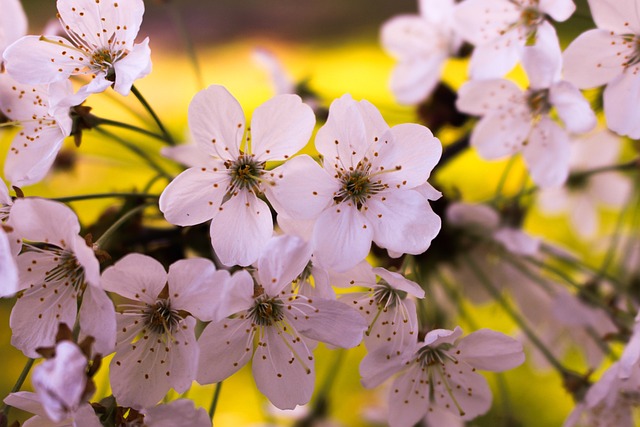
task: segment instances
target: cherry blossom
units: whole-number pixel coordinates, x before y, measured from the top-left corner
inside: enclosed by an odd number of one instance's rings
[[[33,184],[43,179],[50,169],[63,143],[64,138],[70,135],[72,128],[72,120],[70,116],[69,105],[62,103],[55,106],[51,104],[50,97],[69,99],[73,92],[72,84],[67,80],[50,85],[30,85],[18,83],[7,74],[0,74],[0,111],[10,119],[19,123],[22,128],[17,134],[11,144],[4,168],[5,176],[16,186],[23,186]],[[84,100],[76,99],[80,103]]]
[[[0,288],[0,296],[5,296],[15,294],[18,290],[19,283],[18,280],[18,270],[16,265],[16,261],[9,242],[9,238],[3,227],[0,224],[0,275],[3,279],[3,282]]]
[[[0,10],[2,10],[2,14],[0,16],[0,69],[3,67],[1,55],[7,47],[15,41],[26,34],[27,28],[27,19],[21,4],[20,0],[0,0]]]
[[[400,15],[392,18],[383,24],[381,31],[381,43],[385,50],[399,61],[391,75],[391,89],[398,101],[403,104],[415,104],[427,98],[435,88],[441,77],[443,65],[447,59],[458,51],[462,43],[461,39],[453,30],[453,15],[455,0],[420,0],[419,5],[419,15]]]
[[[49,418],[39,394],[24,391],[11,394],[4,399],[5,403],[22,410],[37,415],[23,422],[22,427],[101,427],[102,425],[90,404],[86,403],[82,404],[68,412],[68,418],[60,421],[54,421]]]
[[[269,198],[279,215],[294,219],[315,220],[312,242],[314,254],[323,266],[338,271],[345,271],[364,259],[369,252],[372,242],[393,252],[417,254],[424,252],[440,229],[440,219],[432,210],[427,200],[416,188],[425,183],[442,152],[441,144],[426,127],[415,124],[404,124],[389,128],[376,108],[367,101],[355,102],[348,93],[331,104],[328,122],[317,132],[315,144],[324,161],[324,169],[308,156],[302,154],[274,170],[277,184],[266,189]]]
[[[610,166],[618,160],[621,146],[620,138],[607,131],[601,131],[572,141],[571,148],[570,170],[575,178],[569,180],[566,186],[544,189],[538,193],[538,203],[541,210],[548,214],[568,213],[570,218],[570,224],[580,237],[585,238],[593,237],[598,230],[599,221],[598,216],[598,207],[622,208],[631,195],[632,187],[632,182],[619,172],[613,171],[600,173],[580,178],[581,173],[603,167]]]
[[[253,114],[251,130],[245,128],[245,119],[240,105],[224,87],[214,85],[196,94],[189,107],[189,123],[195,140],[203,156],[202,165],[185,170],[169,184],[161,195],[159,206],[169,223],[184,226],[195,225],[211,219],[211,240],[213,248],[223,264],[247,266],[255,261],[273,233],[273,222],[268,205],[258,197],[272,183],[273,175],[266,170],[266,162],[288,159],[306,144],[314,127],[315,119],[311,108],[304,104],[297,95],[279,95],[259,106]]]
[[[12,332],[11,343],[29,357],[39,357],[35,348],[51,346],[55,343],[55,338],[59,323],[65,323],[69,328],[73,328],[78,314],[78,301],[82,301],[79,312],[80,337],[93,336],[96,340],[95,351],[105,355],[111,352],[115,343],[115,316],[113,304],[99,285],[99,263],[93,251],[79,235],[80,225],[73,211],[64,204],[44,199],[30,198],[18,198],[11,208],[11,225],[17,234],[26,240],[25,249],[17,258],[20,284],[18,298],[10,317]]]
[[[638,44],[640,37],[640,18],[636,0],[590,0],[589,4],[593,18],[598,28],[584,32],[573,41],[564,52],[564,74],[566,79],[580,88],[590,88],[607,85],[603,93],[604,109],[608,127],[615,132],[635,139],[640,138],[640,109],[637,96],[629,96],[638,92],[640,64]]]
[[[511,81],[500,79],[470,81],[461,87],[456,105],[461,111],[482,117],[472,132],[471,143],[483,158],[491,160],[521,152],[534,182],[541,187],[552,187],[562,185],[568,176],[570,147],[568,132],[585,133],[596,125],[596,118],[587,101],[575,86],[559,78],[562,61],[558,41],[539,34],[536,47],[528,47],[523,61],[530,83],[528,90],[523,91]],[[565,128],[560,127],[550,116],[553,108],[564,124]]]
[[[492,400],[491,392],[484,377],[477,373],[477,369],[499,372],[517,367],[525,361],[521,343],[501,333],[486,329],[479,330],[461,339],[462,331],[458,326],[454,331],[439,329],[428,332],[423,343],[417,343],[412,351],[407,351],[404,363],[396,366],[395,371],[403,370],[390,386],[389,399],[389,423],[391,427],[411,427],[425,416],[433,407],[458,415],[463,420],[470,420],[488,411]],[[378,363],[370,366],[371,371],[387,369],[387,377],[394,372],[387,367],[389,362],[384,358],[379,358]]]
[[[144,425],[147,427],[173,427],[179,425],[194,427],[211,427],[212,423],[205,409],[201,408],[195,408],[193,401],[186,399],[177,399],[166,404],[158,405],[154,407],[143,410],[144,418]]]
[[[69,39],[56,36],[25,36],[7,48],[4,53],[7,71],[18,81],[29,84],[45,84],[65,80],[72,75],[89,75],[93,79],[80,89],[77,95],[80,99],[85,99],[89,94],[102,92],[112,85],[117,92],[123,95],[128,94],[134,81],[145,76],[151,71],[150,50],[148,46],[148,38],[141,43],[134,43],[141,23],[144,10],[143,0],[106,1],[84,0],[58,0],[57,5],[59,19]],[[61,98],[56,98],[55,105]]]
[[[220,320],[210,323],[200,336],[201,358],[198,373],[198,382],[203,383],[219,382],[233,374],[253,358],[252,369],[258,389],[279,409],[289,409],[308,403],[313,392],[315,375],[313,354],[303,338],[324,342],[338,347],[349,348],[358,345],[367,326],[364,320],[355,310],[340,302],[321,298],[311,298],[292,292],[291,282],[298,277],[309,260],[304,241],[294,236],[278,236],[271,239],[257,262],[254,277],[244,270],[234,274],[225,293],[226,298],[222,305],[227,313],[220,312]],[[254,352],[254,340],[257,336],[257,347]]]
[[[153,405],[159,401],[172,387],[180,393],[186,392],[195,378],[199,353],[194,330],[197,318],[207,321],[215,316],[216,296],[230,275],[225,271],[217,271],[211,261],[204,259],[191,259],[181,260],[171,265],[168,274],[160,263],[149,256],[137,254],[129,254],[103,272],[102,284],[106,290],[117,293],[131,301],[118,305],[117,323],[118,327],[116,354],[110,365],[110,377],[114,395],[120,404],[139,409]]]
[[[528,44],[538,45],[540,38],[558,41],[556,31],[550,23],[549,18],[562,22],[568,19],[574,13],[575,5],[572,0],[466,0],[458,5],[454,13],[454,28],[460,36],[475,46],[470,63],[470,73],[473,79],[481,79],[501,77],[511,70],[522,57]]]

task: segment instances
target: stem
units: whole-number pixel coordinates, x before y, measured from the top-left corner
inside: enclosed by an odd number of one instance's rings
[[[88,200],[108,198],[152,198],[156,199],[160,197],[158,195],[143,193],[119,193],[116,192],[112,193],[108,193],[92,194],[73,196],[61,197],[51,199],[60,202],[71,202]]]
[[[516,156],[512,156],[509,160],[502,173],[495,191],[494,200],[498,200],[502,198],[502,192],[506,183],[509,173],[515,163]]]
[[[499,290],[495,287],[482,271],[470,257],[465,254],[464,257],[470,268],[478,278],[480,283],[509,316],[518,325],[528,338],[547,360],[558,372],[564,376],[571,371],[564,367],[561,363],[551,352],[528,325],[524,319],[520,316],[501,294]]]
[[[95,117],[97,121],[97,126],[104,125],[117,127],[137,132],[144,135],[157,139],[164,142],[168,142],[164,136],[155,133],[131,124],[121,122],[103,118]]]
[[[20,390],[30,371],[34,363],[34,359],[29,358],[26,363],[21,373],[16,382],[11,390],[11,393],[15,393]],[[8,414],[11,406],[6,404],[2,412],[8,419]]]
[[[572,174],[569,179],[581,179],[589,177],[589,176],[605,172],[627,170],[640,169],[640,158],[636,158],[632,160],[627,162],[616,164],[604,166]]]
[[[146,161],[149,165],[149,166],[155,170],[164,177],[170,181],[174,178],[165,170],[147,153],[139,147],[131,142],[127,141],[112,133],[103,129],[97,128],[96,131],[112,139],[140,157]]]
[[[212,421],[214,416],[220,395],[223,382],[221,381],[216,384],[216,386],[209,410],[209,417]]]
[[[152,204],[145,204],[136,207],[132,209],[124,214],[105,231],[101,236],[95,243],[96,247],[102,248],[115,231],[126,222],[133,216],[151,205]]]
[[[164,136],[167,143],[172,146],[176,145],[176,144],[173,138],[166,129],[161,121],[155,112],[150,105],[134,85],[131,86],[131,91],[149,113],[152,117],[158,126]]]

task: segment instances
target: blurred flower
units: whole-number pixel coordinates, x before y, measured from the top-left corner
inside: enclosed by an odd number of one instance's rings
[[[0,71],[3,67],[3,62],[1,56],[6,48],[15,41],[26,34],[27,28],[27,18],[22,7],[20,0],[0,0],[0,10],[2,10],[2,14],[0,14]]]
[[[195,225],[211,219],[211,243],[222,263],[226,265],[249,265],[255,261],[273,233],[273,222],[268,205],[258,197],[271,182],[272,174],[265,170],[266,161],[287,159],[305,145],[313,130],[315,121],[312,110],[295,95],[280,95],[261,105],[253,114],[251,132],[245,132],[245,119],[240,105],[223,86],[211,86],[197,94],[192,101],[189,110],[190,126],[197,144],[204,158],[199,166],[188,169],[173,180],[162,193],[159,203],[160,209],[170,223],[182,226]]]

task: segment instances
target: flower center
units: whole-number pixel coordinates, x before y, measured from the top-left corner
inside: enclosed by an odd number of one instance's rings
[[[551,104],[549,100],[549,89],[540,89],[538,90],[529,90],[526,95],[527,99],[527,104],[533,116],[537,117],[548,114],[551,109]]]
[[[170,334],[176,330],[181,318],[179,312],[171,308],[170,300],[160,299],[152,306],[147,306],[143,317],[146,325],[153,332],[160,334],[166,333]]]
[[[224,165],[229,169],[229,173],[231,178],[231,192],[238,190],[247,190],[252,191],[257,194],[259,191],[259,186],[262,179],[261,177],[264,172],[265,166],[265,162],[259,162],[255,161],[252,155],[242,154],[234,162],[228,161]]]
[[[113,65],[117,60],[126,55],[123,51],[114,52],[108,48],[100,48],[93,52],[90,62],[92,71],[97,72],[104,72],[106,75],[106,79],[110,81],[115,81],[115,70]]]
[[[449,344],[443,343],[434,348],[429,346],[425,346],[419,350],[417,358],[419,363],[425,368],[430,367],[436,365],[443,365],[446,360],[457,361],[446,351],[453,347]]]
[[[38,251],[42,253],[46,253],[52,256],[53,261],[56,262],[56,266],[45,272],[44,283],[58,282],[64,282],[74,286],[75,289],[82,290],[85,285],[85,274],[84,269],[72,252],[58,248],[40,249],[39,247]]]
[[[273,297],[269,297],[263,294],[256,298],[253,308],[252,306],[248,311],[248,316],[256,325],[263,326],[270,326],[284,318],[283,311],[284,305],[281,300]]]
[[[391,308],[395,306],[400,302],[403,297],[404,296],[400,294],[407,294],[392,288],[385,280],[380,280],[374,287],[373,298],[377,305],[381,308]]]
[[[381,180],[372,181],[372,177],[369,172],[371,165],[367,164],[359,164],[355,170],[339,173],[339,179],[341,183],[341,187],[336,193],[334,197],[334,202],[341,203],[346,200],[354,203],[357,209],[361,209],[370,197],[385,188]]]
[[[626,34],[622,36],[623,41],[622,43],[627,49],[631,50],[631,53],[624,56],[626,60],[622,65],[626,68],[626,67],[630,67],[640,63],[640,36],[632,34]]]

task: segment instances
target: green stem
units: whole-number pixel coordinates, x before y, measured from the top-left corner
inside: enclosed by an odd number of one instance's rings
[[[139,198],[151,198],[155,199],[159,198],[159,195],[143,193],[119,193],[116,192],[112,193],[108,193],[90,194],[74,196],[61,197],[51,199],[60,202],[71,202],[89,200],[108,198],[130,198],[134,199]]]
[[[164,142],[168,142],[164,136],[158,134],[137,126],[122,122],[96,117],[97,122],[96,126],[105,125],[110,126],[117,127],[129,130],[154,138]]]
[[[148,154],[137,145],[125,140],[114,134],[110,132],[103,129],[97,128],[96,131],[112,139],[121,145],[137,155],[148,163],[150,167],[157,171],[157,172],[170,181],[173,179],[173,176],[169,173]]]
[[[15,393],[20,390],[28,375],[34,363],[34,359],[29,358],[26,363],[21,373],[16,382],[11,390],[11,393]],[[8,414],[11,406],[6,404],[2,412],[8,419]]]
[[[589,176],[605,172],[616,171],[631,170],[636,169],[640,169],[640,158],[635,158],[635,159],[622,163],[604,166],[572,174],[569,179],[581,179],[589,177]]]
[[[209,409],[209,417],[213,422],[213,417],[214,417],[218,402],[222,387],[223,382],[221,381],[216,384],[216,385],[214,393]]]
[[[164,126],[160,119],[150,105],[134,85],[131,87],[131,91],[149,113],[152,117],[158,126],[165,138],[167,143],[172,146],[176,145],[175,141],[171,135]]]
[[[507,180],[510,171],[515,163],[516,157],[512,156],[509,160],[502,173],[495,192],[494,199],[499,201],[502,197],[502,192]]]
[[[146,204],[135,207],[124,214],[107,229],[95,243],[98,248],[102,248],[105,244],[111,237],[116,230],[125,223],[132,217],[151,205],[152,204]]]

